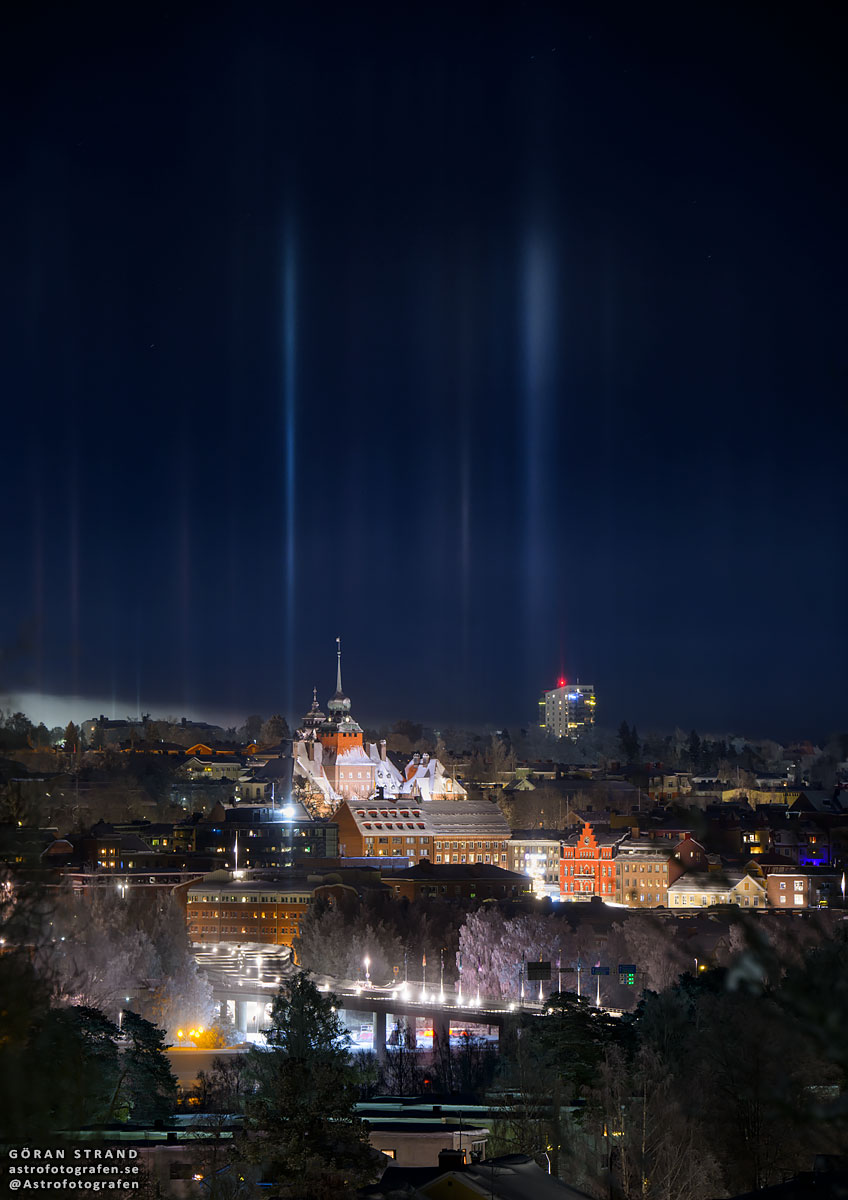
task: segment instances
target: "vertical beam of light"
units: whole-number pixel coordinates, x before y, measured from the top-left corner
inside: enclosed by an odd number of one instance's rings
[[[465,262],[458,292],[460,310],[458,316],[459,340],[459,433],[460,511],[459,515],[461,670],[462,719],[467,721],[470,675],[470,644],[472,521],[471,506],[472,484],[471,459],[471,436],[474,381],[473,373],[474,335],[472,326],[473,280],[472,264]]]
[[[75,437],[73,437],[70,452],[68,512],[69,534],[69,599],[71,674],[71,692],[74,696],[79,695],[80,689],[79,669],[81,632],[80,627],[80,553],[79,458]]]
[[[141,610],[140,606],[136,609],[135,620],[135,647],[136,669],[136,714],[140,719],[142,710],[141,693]]]
[[[549,447],[554,428],[554,370],[556,311],[553,249],[547,236],[532,223],[525,236],[522,260],[522,387],[525,434],[524,469],[525,473],[524,518],[525,575],[524,610],[524,658],[529,688],[539,690],[535,673],[543,668],[543,649],[539,639],[544,637],[549,572],[547,558],[553,551],[548,539]]]
[[[238,444],[244,412],[250,408],[250,400],[246,394],[241,375],[242,363],[250,358],[246,339],[245,302],[248,247],[243,233],[236,229],[231,244],[231,268],[228,371],[229,375],[229,434],[232,446]],[[240,535],[241,499],[244,489],[241,463],[236,459],[227,475],[228,498],[226,540],[227,544],[229,651],[228,671],[230,684],[229,699],[232,703],[243,691],[242,634],[244,623],[239,594],[242,575],[243,551]]]
[[[44,651],[45,617],[44,606],[45,592],[44,515],[43,498],[38,461],[35,457],[32,468],[33,482],[31,489],[32,505],[33,581],[34,651],[34,672],[32,684],[35,691],[40,694],[44,689]]]
[[[179,545],[178,564],[180,628],[180,655],[183,708],[187,714],[192,702],[190,641],[192,624],[191,617],[191,554],[192,548],[190,502],[190,489],[187,477],[189,467],[186,463],[186,472],[182,480],[179,519]]]
[[[297,429],[296,391],[297,305],[297,250],[293,216],[289,210],[285,226],[283,254],[283,364],[284,466],[283,489],[284,521],[284,595],[285,603],[284,626],[284,697],[287,717],[294,714],[294,659],[296,604],[296,451]]]

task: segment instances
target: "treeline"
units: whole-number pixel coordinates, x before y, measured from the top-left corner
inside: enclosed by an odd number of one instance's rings
[[[301,934],[294,944],[298,961],[305,969],[343,979],[364,978],[364,960],[368,956],[370,977],[381,985],[406,977],[420,981],[423,972],[433,985],[439,982],[442,961],[445,966],[445,985],[452,983],[456,975],[459,926],[465,914],[464,909],[450,902],[435,899],[426,903],[412,903],[405,899],[398,900],[381,893],[366,894],[361,904],[330,903],[319,900],[308,911],[301,924]]]
[[[506,1097],[495,1133],[495,1150],[536,1154],[540,1144],[552,1147],[560,1174],[599,1198],[614,1194],[625,1200],[698,1200],[750,1191],[810,1170],[815,1154],[844,1154],[848,1148],[845,1098],[848,1045],[839,1033],[848,985],[848,942],[841,929],[833,940],[800,953],[798,964],[786,970],[752,925],[748,944],[730,967],[685,977],[661,993],[647,992],[633,1015],[617,1022],[570,996],[555,997],[548,1020],[528,1022],[504,1062],[503,1086]]]
[[[649,912],[623,912],[617,919],[595,906],[553,906],[531,901],[487,903],[435,900],[414,904],[375,894],[350,907],[318,901],[306,915],[295,947],[299,963],[307,970],[341,979],[363,979],[367,955],[371,979],[383,985],[405,977],[438,985],[443,963],[445,987],[454,987],[461,979],[465,995],[518,1001],[524,977],[524,997],[532,998],[525,965],[540,960],[552,963],[552,980],[542,988],[545,996],[558,987],[600,1000],[603,1005],[622,1010],[634,1009],[642,990],[664,991],[684,973],[731,963],[743,948],[746,927],[740,913],[700,914],[686,922]],[[789,924],[784,914],[759,914],[757,929],[761,940],[786,964],[797,961],[805,949],[831,937],[839,916],[822,911]],[[617,969],[621,964],[635,967],[632,981]],[[608,974],[592,975],[595,965],[608,969]]]
[[[0,1139],[31,1142],[91,1124],[129,1119],[152,1122],[173,1113],[178,1088],[165,1052],[165,1032],[130,1008],[120,1013],[120,1027],[101,1010],[87,1005],[57,1004],[27,948],[11,948],[0,954],[0,1005],[3,1017],[3,1035],[0,1039]]]

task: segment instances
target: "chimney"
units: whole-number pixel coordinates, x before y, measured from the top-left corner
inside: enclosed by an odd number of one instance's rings
[[[387,761],[387,746],[386,739],[381,739],[379,743],[379,754],[380,758],[383,762]]]
[[[421,762],[422,766],[426,767],[429,762],[429,757],[430,759],[429,753],[425,752],[422,756]]]
[[[441,1170],[451,1170],[464,1167],[465,1163],[465,1154],[464,1150],[460,1149],[447,1148],[440,1151],[438,1165]]]
[[[420,759],[419,752],[414,752],[412,759],[413,764],[417,767]]]

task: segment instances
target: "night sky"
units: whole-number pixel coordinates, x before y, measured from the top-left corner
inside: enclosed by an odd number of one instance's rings
[[[847,657],[845,132],[848,127],[838,6],[653,4],[369,5],[294,4],[50,6],[20,3],[2,31],[3,149],[2,475],[5,544],[0,631],[0,692],[13,703],[32,693],[85,696],[77,716],[143,711],[243,716],[279,710],[291,718],[334,689],[335,635],[343,637],[346,688],[363,723],[409,717],[442,726],[528,724],[539,693],[561,674],[596,685],[601,722],[816,739],[845,726]]]

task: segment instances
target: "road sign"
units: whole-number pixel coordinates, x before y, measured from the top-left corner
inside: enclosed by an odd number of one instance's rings
[[[618,974],[632,974],[636,972],[637,968],[635,964],[618,964]]]
[[[527,978],[528,982],[550,981],[551,977],[551,961],[541,961],[539,962],[529,962],[526,964],[527,970]]]
[[[591,969],[591,973],[593,976],[606,975],[610,974],[610,967],[594,966]]]

